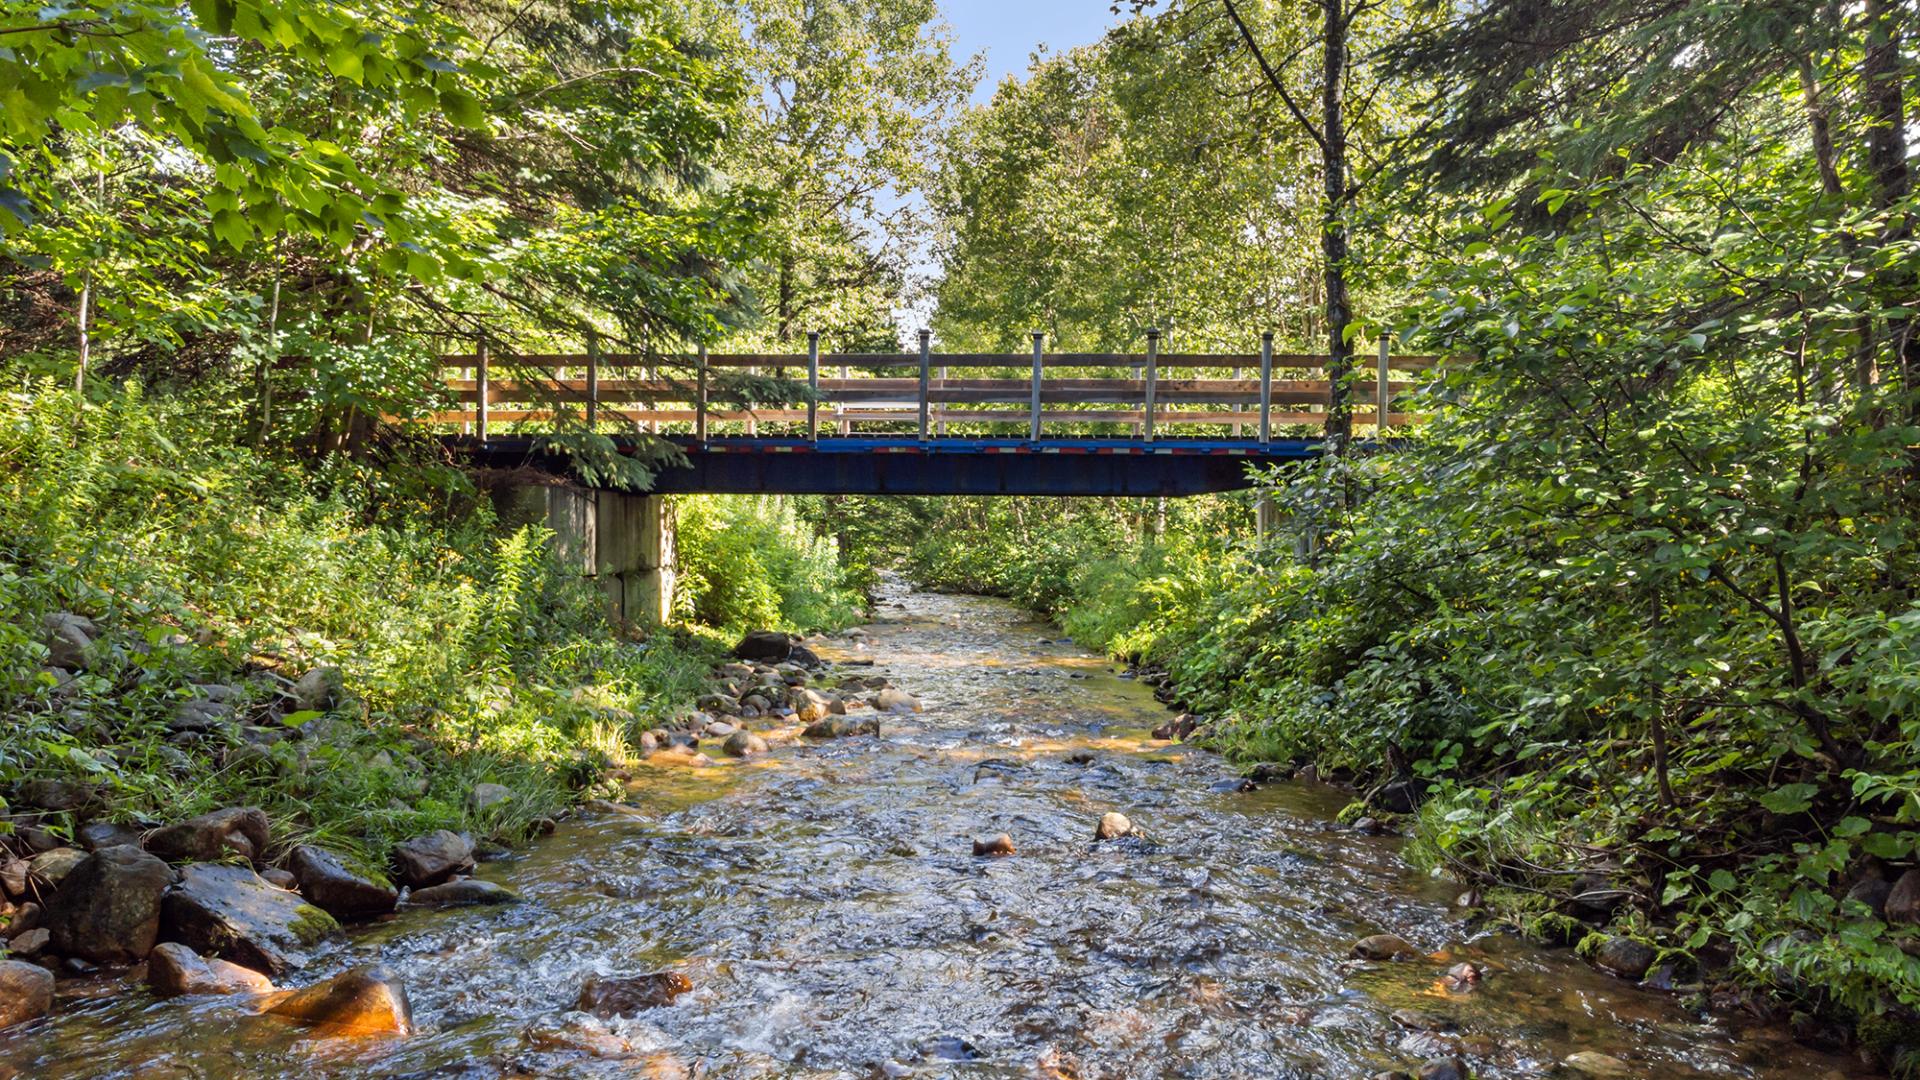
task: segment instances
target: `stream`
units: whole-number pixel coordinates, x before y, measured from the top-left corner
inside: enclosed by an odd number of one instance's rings
[[[883,719],[883,735],[810,743],[775,736],[773,754],[699,769],[643,766],[620,811],[583,814],[520,855],[480,870],[528,899],[510,907],[416,911],[352,932],[297,982],[377,959],[401,974],[421,1030],[410,1038],[316,1039],[223,997],[155,1001],[115,980],[65,981],[56,1017],[0,1044],[0,1077],[830,1077],[1327,1078],[1359,1080],[1459,1050],[1482,1078],[1548,1077],[1569,1053],[1604,1052],[1645,1078],[1736,1077],[1829,1079],[1868,1075],[1768,1030],[1741,1030],[1589,969],[1568,951],[1546,951],[1462,921],[1449,887],[1409,868],[1394,837],[1367,837],[1331,824],[1349,794],[1313,784],[1281,783],[1242,793],[1234,769],[1215,755],[1147,737],[1168,715],[1147,690],[1012,606],[976,597],[915,593],[888,591],[866,636],[827,637],[816,648],[829,662],[862,662],[925,701],[925,712]],[[583,979],[673,969],[687,974],[694,990],[633,1019],[601,1021],[570,1010]],[[1349,961],[1355,939],[1384,930],[1431,954],[1409,963]],[[1095,822],[1114,809],[1132,818],[1136,835],[1095,844]],[[1464,960],[1486,972],[1473,992],[1449,992],[1441,975]],[[975,858],[974,838],[1010,833],[1017,855]],[[1452,1031],[1413,1031],[1393,1018],[1412,1012]]]

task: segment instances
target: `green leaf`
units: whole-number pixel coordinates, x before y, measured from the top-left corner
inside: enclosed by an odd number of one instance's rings
[[[1757,801],[1766,809],[1776,814],[1787,815],[1806,812],[1811,806],[1820,789],[1814,784],[1798,783],[1783,786],[1760,796]]]

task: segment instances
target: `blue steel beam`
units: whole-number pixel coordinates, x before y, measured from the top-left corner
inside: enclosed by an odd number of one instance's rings
[[[1131,440],[1043,440],[947,438],[924,443],[907,438],[821,437],[816,444],[804,439],[749,438],[696,440],[676,437],[689,465],[661,470],[654,491],[665,493],[1125,496],[1182,496],[1252,487],[1248,466],[1309,459],[1319,454],[1318,440],[1277,439],[1265,444],[1248,440],[1157,439],[1152,444]],[[473,463],[494,467],[535,467],[566,474],[566,456],[543,450],[537,439],[449,437],[447,443]]]

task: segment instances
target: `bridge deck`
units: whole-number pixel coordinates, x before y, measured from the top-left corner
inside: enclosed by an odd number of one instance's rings
[[[1317,439],[1244,440],[1168,439],[1149,445],[1127,440],[1073,439],[1034,442],[1012,439],[949,438],[924,443],[902,438],[822,437],[818,441],[794,438],[721,438],[702,443],[687,436],[668,436],[686,455],[688,467],[663,469],[653,490],[660,492],[919,495],[1178,496],[1243,489],[1253,484],[1249,466],[1299,460],[1315,456]],[[565,472],[565,458],[545,449],[537,438],[451,436],[445,441],[469,462],[498,468],[536,467]]]

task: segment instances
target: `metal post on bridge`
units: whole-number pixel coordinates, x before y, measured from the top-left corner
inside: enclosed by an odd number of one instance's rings
[[[1158,328],[1147,329],[1148,350],[1145,371],[1143,433],[1145,442],[1153,442],[1155,435],[1156,387],[1160,332]]]
[[[808,380],[810,393],[807,407],[808,421],[808,439],[813,442],[818,442],[818,415],[819,355],[820,331],[808,332]]]
[[[919,390],[918,433],[920,441],[925,442],[929,436],[930,400],[930,330],[923,329],[918,332],[919,350]]]
[[[697,442],[703,445],[708,441],[708,349],[704,343],[698,347],[696,358],[695,438]]]
[[[1389,333],[1383,328],[1381,332],[1378,349],[1378,360],[1376,386],[1376,438],[1384,438],[1391,425],[1391,415],[1389,411],[1391,400],[1389,376]]]
[[[1044,344],[1045,336],[1043,331],[1035,331],[1031,333],[1032,343],[1031,393],[1030,406],[1030,439],[1036,442],[1040,440],[1042,427],[1042,391]]]
[[[598,418],[598,378],[600,353],[599,336],[597,329],[589,326],[586,331],[587,358],[586,375],[586,399],[585,410],[586,424],[589,431],[596,430]]]
[[[1271,396],[1274,332],[1263,332],[1260,357],[1260,405],[1259,438],[1263,445],[1269,443],[1271,438]]]
[[[488,437],[488,416],[490,396],[489,385],[489,352],[488,345],[483,339],[478,345],[476,372],[476,432],[480,442],[485,443]]]

